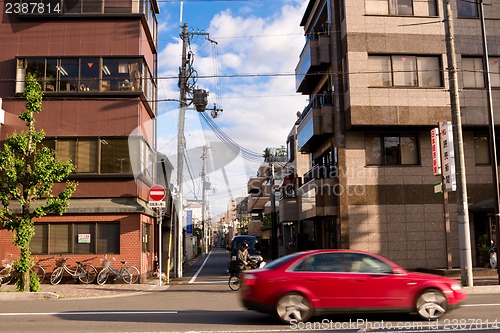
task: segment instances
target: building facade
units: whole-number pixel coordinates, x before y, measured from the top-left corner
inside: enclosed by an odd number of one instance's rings
[[[155,17],[159,12],[157,0],[109,0],[91,1],[77,0],[45,1],[32,10],[15,7],[12,1],[2,0],[0,34],[3,49],[0,53],[0,94],[6,114],[1,133],[2,140],[23,125],[17,117],[26,105],[21,97],[28,72],[36,77],[43,90],[43,112],[36,117],[36,127],[45,131],[46,136],[44,144],[54,149],[57,158],[73,160],[75,170],[71,178],[79,183],[65,215],[44,217],[36,221],[36,233],[31,243],[32,253],[43,261],[49,272],[54,266],[54,260],[61,255],[74,260],[84,260],[99,267],[105,254],[137,266],[144,277],[154,269],[158,246],[155,212],[147,207],[149,188],[156,183],[156,132],[157,22]],[[0,230],[0,257],[6,257],[17,250],[11,244],[12,235],[5,230]]]
[[[296,71],[296,91],[310,97],[310,103],[301,113],[296,136],[298,153],[307,153],[311,158],[309,170],[296,174],[302,180],[296,188],[300,203],[297,244],[298,248],[348,248],[372,251],[388,257],[408,268],[446,268],[448,254],[452,255],[452,266],[459,267],[459,261],[456,192],[449,192],[450,231],[448,244],[445,226],[443,195],[434,193],[434,184],[441,182],[441,176],[434,176],[430,133],[440,122],[452,120],[449,79],[443,2],[438,0],[411,1],[365,0],[334,1],[326,0],[310,0],[302,20],[306,40]],[[496,236],[492,220],[493,207],[484,204],[493,194],[491,163],[488,141],[488,109],[479,6],[473,1],[450,1],[455,34],[459,94],[463,133],[472,248],[474,265],[482,267],[481,246]],[[493,105],[500,105],[499,23],[500,1],[493,0],[484,12],[489,54]],[[495,110],[496,124],[500,118],[500,112]]]

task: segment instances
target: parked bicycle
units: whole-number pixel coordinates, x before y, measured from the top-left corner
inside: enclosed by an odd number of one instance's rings
[[[127,262],[125,261],[121,261],[121,266],[119,270],[113,268],[111,264],[106,255],[103,263],[104,267],[99,273],[97,277],[97,284],[101,285],[105,284],[112,273],[115,277],[114,281],[119,278],[123,279],[123,281],[129,284],[137,283],[140,275],[140,271],[133,265],[125,266]],[[113,260],[117,260],[114,257]]]
[[[14,261],[12,253],[10,261],[6,259],[2,260],[2,268],[0,271],[0,285],[5,284],[9,284],[13,279],[15,274],[14,265]],[[44,280],[46,273],[44,268],[37,263],[31,267],[31,272],[36,274],[38,278],[40,283]]]
[[[77,266],[74,270],[70,268],[65,264],[68,258],[64,258],[60,257],[56,262],[56,269],[52,273],[50,277],[50,283],[53,285],[59,284],[63,277],[65,272],[69,274],[73,279],[77,279],[81,282],[87,284],[92,283],[95,279],[97,275],[97,269],[93,265],[89,264],[84,264],[80,261],[76,261]]]

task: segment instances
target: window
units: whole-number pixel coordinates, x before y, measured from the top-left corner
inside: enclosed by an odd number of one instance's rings
[[[470,0],[457,0],[458,14],[459,17],[479,17],[479,10],[478,6],[479,2],[478,1]]]
[[[96,243],[97,247],[96,252],[99,253],[120,253],[120,223],[97,223],[97,230]]]
[[[485,165],[490,164],[489,144],[488,135],[474,135],[474,145],[475,157],[476,165]]]
[[[485,88],[485,81],[483,63],[483,58],[478,57],[474,58],[468,58],[464,57],[462,60],[462,70],[463,74],[464,88]],[[489,65],[490,83],[492,87],[500,87],[500,58],[496,57],[488,57]]]
[[[78,223],[74,225],[74,231],[73,235],[74,239],[74,253],[79,253],[84,254],[89,253],[93,253],[93,249],[95,248],[95,224]]]
[[[44,92],[62,94],[70,92],[84,93],[88,94],[126,92],[141,92],[148,101],[152,101],[156,90],[156,83],[154,77],[150,72],[143,58],[112,58],[87,57],[83,58],[17,58],[16,93],[22,93],[24,89],[25,78],[28,73],[32,73],[40,83]],[[152,109],[153,103],[149,102]]]
[[[49,225],[48,241],[49,247],[48,249],[49,253],[71,253],[71,246],[70,248],[72,238],[70,232],[70,225],[61,223],[62,224],[53,224]]]
[[[462,70],[463,74],[464,88],[484,88],[485,84],[483,74],[483,63],[482,58],[462,58]]]
[[[142,90],[142,78],[143,76],[142,63],[136,59],[103,58],[103,65],[102,69],[103,75],[103,79],[102,83],[103,87],[103,91],[137,91]]]
[[[476,165],[487,165],[491,164],[491,160],[489,142],[489,134],[485,133],[486,134],[474,134],[474,143],[475,159]],[[497,164],[499,163],[500,155],[500,136],[497,135],[495,140],[497,153]]]
[[[417,137],[414,135],[401,135],[387,136],[372,134],[367,134],[365,137],[365,143],[366,165],[416,165],[419,163],[418,152]]]
[[[436,0],[365,0],[365,11],[367,15],[380,15],[403,16],[437,16]]]
[[[103,173],[132,173],[132,170],[130,160],[128,144],[128,140],[124,139],[113,139],[101,139],[100,142],[101,151],[100,172]]]
[[[82,58],[80,61],[80,82],[79,91],[99,91],[99,62],[100,62],[99,58]]]
[[[377,56],[373,55],[368,57],[368,72],[369,85],[372,87],[443,87],[441,72],[440,57],[424,56],[396,55],[390,56]]]
[[[320,254],[313,257],[314,259],[311,266],[311,270],[321,272],[345,272],[346,268],[341,253],[327,253],[323,254]]]
[[[142,252],[147,253],[147,252],[151,252],[152,245],[151,242],[151,225],[146,223],[143,223],[142,234]]]
[[[98,151],[97,140],[89,139],[78,139],[76,143],[76,173],[97,173]]]
[[[35,223],[35,234],[30,244],[32,253],[37,254],[56,254],[69,253],[82,254],[105,253],[119,253],[120,247],[119,241],[120,233],[120,223]]]
[[[390,265],[382,261],[377,258],[367,255],[358,253],[350,253],[352,254],[347,254],[348,260],[350,263],[350,271],[354,273],[382,274],[388,274],[392,273],[392,269]]]
[[[80,174],[132,174],[132,168],[130,155],[133,151],[137,156],[137,168],[144,166],[144,170],[151,169],[155,163],[154,159],[154,155],[148,145],[141,139],[130,140],[126,138],[72,138],[64,139],[44,139],[43,146],[53,149],[58,160],[64,161],[71,160],[75,167],[75,173]],[[151,171],[144,172],[146,176],[152,177]],[[136,152],[138,149],[143,151]]]

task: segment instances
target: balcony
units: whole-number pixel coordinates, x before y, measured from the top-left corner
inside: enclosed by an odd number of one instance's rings
[[[309,34],[305,45],[301,53],[299,62],[295,70],[296,78],[296,91],[304,94],[308,94],[312,93],[323,74],[322,73],[327,69],[331,62],[330,42],[330,38],[327,33]]]
[[[300,187],[298,193],[301,202],[299,214],[300,219],[306,219],[313,218],[317,216],[330,216],[338,214],[338,197],[341,193],[338,178],[337,167],[334,165],[323,165],[321,166],[316,166],[304,175],[304,185]]]
[[[315,95],[308,105],[303,111],[301,115],[301,121],[297,130],[297,142],[299,151],[306,153],[311,152],[315,144],[333,133],[333,114],[334,112],[332,98],[333,100],[332,94],[324,94],[320,95]]]

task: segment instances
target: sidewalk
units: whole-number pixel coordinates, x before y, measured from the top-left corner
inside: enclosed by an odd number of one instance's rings
[[[4,285],[0,285],[0,301],[5,300],[41,299],[42,298],[60,298],[64,299],[79,298],[92,298],[115,297],[129,296],[139,293],[155,292],[167,290],[171,286],[164,283],[163,281],[160,287],[158,279],[151,279],[139,284],[126,284],[120,281],[113,283],[112,281],[100,286],[95,283],[87,285],[70,280],[64,281],[57,285],[52,285],[45,281],[41,286],[41,292],[31,293],[22,293],[14,291],[16,288],[14,284]],[[175,283],[173,280],[171,283]]]

